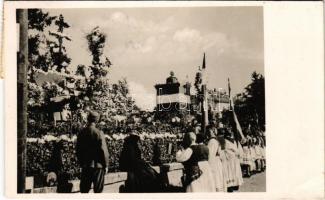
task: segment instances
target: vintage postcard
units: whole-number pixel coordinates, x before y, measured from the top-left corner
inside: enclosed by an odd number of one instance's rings
[[[219,198],[235,199],[256,198],[323,198],[324,173],[323,85],[323,20],[322,2],[301,3],[243,2],[6,2],[4,20],[4,64],[6,75],[6,192],[9,197],[37,198],[44,197],[85,198]],[[307,88],[319,92],[311,96]],[[311,112],[313,120],[305,119]],[[300,98],[309,101],[306,106]],[[299,91],[299,100],[294,99]]]

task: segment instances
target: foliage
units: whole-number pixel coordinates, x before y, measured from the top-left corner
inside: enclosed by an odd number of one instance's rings
[[[34,69],[40,69],[46,72],[50,69],[54,69],[60,72],[63,68],[67,72],[67,66],[70,64],[71,60],[66,53],[66,50],[63,44],[63,40],[71,40],[68,36],[64,35],[63,32],[64,28],[68,28],[69,26],[64,20],[62,14],[57,21],[57,16],[51,16],[40,9],[28,9],[28,18],[29,22],[28,27],[28,45],[29,55],[28,53],[29,61],[29,80],[33,82],[33,73]],[[57,32],[46,31],[52,27],[53,22],[55,22],[53,26],[57,26]],[[49,36],[53,36],[56,40],[51,40]]]
[[[265,131],[265,83],[263,75],[253,72],[252,75],[252,82],[245,88],[245,92],[237,95],[236,99],[234,103],[236,112],[241,125],[247,129],[249,125],[253,128]]]
[[[31,29],[35,29],[39,31],[44,31],[44,28],[51,25],[53,21],[54,20],[58,17],[54,16],[50,16],[48,13],[44,13],[41,9],[28,9],[28,21],[29,19],[28,28]]]
[[[103,59],[103,53],[107,36],[103,33],[100,31],[99,27],[95,27],[90,33],[86,35],[86,38],[88,42],[88,48],[93,58],[92,61],[93,66],[90,66],[92,71],[92,72],[91,76],[95,79],[106,76],[108,72],[107,69],[111,66],[111,62],[105,55]]]
[[[57,143],[61,143],[61,155],[63,171],[67,173],[71,179],[80,179],[80,168],[75,155],[75,137],[71,138],[64,136],[58,137],[46,136],[42,138],[29,138],[27,142],[27,167],[26,172],[27,176],[34,176],[45,177],[49,172],[49,165],[53,156],[54,147]],[[142,157],[151,164],[154,156],[154,145],[158,144],[158,148],[160,149],[160,159],[163,163],[167,163],[175,161],[175,156],[177,148],[176,140],[171,137],[164,136],[160,137],[154,137],[150,138],[148,134],[147,138],[143,136],[139,146],[140,146],[142,153]],[[107,142],[109,149],[109,171],[114,172],[119,171],[119,158],[123,145],[123,137],[114,137],[107,137],[106,143]],[[168,151],[168,147],[170,143],[173,146],[169,155]],[[38,186],[40,187],[45,186],[45,181]]]

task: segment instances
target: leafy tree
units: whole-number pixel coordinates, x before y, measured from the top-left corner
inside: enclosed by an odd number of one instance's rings
[[[64,16],[60,15],[58,20],[55,20],[55,24],[57,27],[57,32],[53,32],[49,31],[49,35],[50,35],[56,38],[57,40],[56,42],[48,41],[49,47],[50,45],[50,50],[53,62],[53,67],[57,67],[55,68],[59,73],[63,68],[67,73],[67,67],[70,63],[72,59],[67,56],[65,47],[63,45],[63,41],[66,40],[71,41],[70,37],[67,36],[63,33],[65,29],[70,27],[64,20]]]
[[[71,40],[68,36],[64,35],[63,32],[65,28],[69,28],[69,26],[64,20],[63,15],[60,15],[58,20],[56,16],[51,16],[40,9],[28,9],[28,18],[29,22],[28,26],[29,30],[29,39],[28,43],[29,51],[29,70],[30,80],[33,81],[33,75],[34,69],[40,69],[46,71],[53,68],[60,72],[63,69],[67,71],[67,66],[70,64],[71,60],[66,53],[66,50],[63,44],[63,40]],[[45,30],[49,27],[53,25],[53,21],[57,28],[57,32],[53,32],[49,31],[48,34]],[[48,35],[52,36],[57,39],[55,41],[51,41],[48,36]]]
[[[265,83],[264,76],[253,71],[251,78],[252,82],[245,88],[245,92],[237,95],[235,102],[235,108],[238,115],[239,120],[246,129],[249,126],[261,130],[265,130]]]
[[[29,77],[28,75],[28,80],[32,82],[34,81],[33,72],[34,72],[34,68],[38,69],[42,69],[43,71],[47,71],[51,64],[50,53],[47,47],[47,40],[44,33],[45,28],[51,26],[52,22],[57,18],[55,16],[51,16],[47,13],[45,13],[40,9],[28,9],[28,27],[29,31],[28,36],[28,54],[29,64],[28,71]]]
[[[58,17],[54,16],[50,16],[49,13],[45,13],[40,9],[28,9],[28,29],[34,29],[40,31],[44,31],[44,28],[51,25],[53,21],[54,20]]]
[[[88,41],[88,49],[90,52],[92,56],[92,65],[88,67],[91,69],[91,73],[87,83],[87,88],[86,95],[90,98],[92,99],[96,94],[101,93],[109,93],[108,88],[109,88],[107,74],[108,74],[108,70],[112,64],[111,63],[109,59],[105,56],[103,56],[103,54],[105,46],[106,38],[106,34],[100,31],[99,27],[95,27],[91,32],[86,35],[87,43]]]
[[[93,58],[92,60],[92,64],[91,68],[92,72],[91,76],[96,79],[97,78],[104,77],[106,76],[108,72],[108,68],[112,65],[109,59],[105,56],[103,58],[103,53],[107,36],[103,33],[100,31],[99,27],[95,27],[90,33],[86,35],[86,38],[88,42],[88,48]]]

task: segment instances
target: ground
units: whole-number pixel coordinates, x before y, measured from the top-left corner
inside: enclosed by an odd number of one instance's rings
[[[244,184],[240,187],[239,192],[265,192],[266,190],[266,172],[261,172],[263,173],[256,174],[252,176],[249,178],[244,178]]]
[[[249,178],[244,178],[244,183],[240,188],[238,192],[265,192],[266,190],[266,172],[262,172],[254,175]],[[121,184],[111,185],[109,187],[107,186],[105,187],[103,192],[106,193],[108,193],[117,192],[119,187],[122,183]]]

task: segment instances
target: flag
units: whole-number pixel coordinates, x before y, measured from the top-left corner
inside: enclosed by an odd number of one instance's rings
[[[202,84],[207,84],[208,80],[206,74],[206,60],[205,53],[204,53],[202,65],[202,71],[201,69],[202,73]]]
[[[205,60],[205,52],[204,54],[202,66],[203,71],[206,67]]]
[[[230,83],[230,79],[228,77],[228,86],[229,98],[231,97],[231,90]]]
[[[229,107],[231,111],[233,109],[231,97],[231,89],[230,84],[230,80],[228,77],[228,89],[229,99],[229,103],[230,107]]]
[[[235,112],[235,110],[231,111],[233,112],[233,118],[235,123],[236,129],[240,136],[241,136],[242,140],[246,140],[244,135],[242,131],[242,129],[238,120],[237,116]]]

